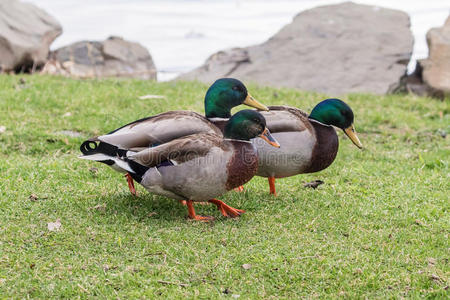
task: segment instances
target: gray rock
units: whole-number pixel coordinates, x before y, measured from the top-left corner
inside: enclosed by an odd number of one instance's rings
[[[49,46],[62,32],[62,27],[55,19],[44,11],[32,4],[14,0],[0,0],[0,71],[25,71],[36,68],[44,64],[47,58],[49,50]]]
[[[443,26],[439,28],[433,28],[428,31],[427,36],[427,42],[429,49],[429,57],[426,59],[419,62],[420,66],[422,69],[422,79],[425,84],[437,93],[450,94],[450,15]]]
[[[41,72],[48,74],[55,74],[82,78],[105,77],[127,77],[156,80],[156,69],[151,56],[147,49],[137,43],[127,41],[119,37],[111,37],[102,42],[94,41],[81,41],[61,48],[51,53],[49,61]]]
[[[287,25],[267,41],[259,45],[222,51],[211,56],[201,67],[182,75],[177,79],[186,80],[199,80],[209,84],[219,77],[230,76],[249,82],[253,81],[265,85],[291,87],[337,95],[352,92],[368,92],[383,94],[395,90],[400,80],[406,73],[406,69],[412,53],[413,41],[408,14],[401,11],[346,2],[341,4],[319,7],[302,12],[295,17],[292,23]]]

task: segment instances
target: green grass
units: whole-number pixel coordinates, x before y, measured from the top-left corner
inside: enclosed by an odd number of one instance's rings
[[[357,94],[344,97],[355,112],[355,125],[365,149],[361,152],[340,132],[340,149],[335,162],[323,172],[277,180],[278,198],[269,196],[266,179],[256,177],[246,185],[243,193],[230,192],[221,198],[227,203],[247,211],[240,219],[223,219],[213,206],[197,206],[197,213],[219,217],[212,224],[187,220],[187,210],[176,201],[149,194],[140,186],[138,199],[130,195],[124,177],[101,164],[77,159],[79,145],[85,138],[104,133],[132,120],[173,109],[182,109],[203,112],[203,98],[207,87],[199,83],[158,83],[128,80],[73,80],[56,77],[34,76],[0,76],[0,125],[7,128],[0,136],[0,298],[154,298],[231,298],[234,293],[242,298],[386,298],[448,298],[449,274],[450,191],[449,168],[450,145],[441,135],[450,131],[450,102],[402,95],[380,96]],[[326,96],[285,89],[262,88],[250,84],[249,89],[255,98],[268,105],[284,104],[299,107],[307,111]],[[326,182],[315,190],[303,188],[303,183],[317,178]],[[58,220],[63,224],[59,231],[49,231],[46,224]],[[166,99],[137,99],[144,94],[165,95]],[[79,131],[80,137],[62,135],[63,130]],[[29,200],[32,193],[39,198],[35,201]],[[251,264],[250,270],[242,268],[243,264]],[[94,166],[99,172],[89,171]]]

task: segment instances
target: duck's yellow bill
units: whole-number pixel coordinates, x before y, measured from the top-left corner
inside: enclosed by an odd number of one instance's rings
[[[344,130],[345,133],[358,148],[362,149],[363,147],[363,146],[356,134],[356,133],[353,123],[352,125],[345,129]]]
[[[259,137],[261,138],[271,145],[272,146],[279,148],[280,148],[280,145],[270,133],[269,129],[267,128],[266,127],[264,131]]]
[[[269,109],[267,107],[256,100],[249,94],[248,94],[244,102],[242,103],[247,105],[253,107],[259,110],[269,111]]]

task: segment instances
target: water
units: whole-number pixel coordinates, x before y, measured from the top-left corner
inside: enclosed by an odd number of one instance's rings
[[[317,6],[342,2],[329,0],[176,0],[46,0],[26,0],[34,3],[54,16],[62,24],[64,32],[52,45],[53,49],[81,40],[102,40],[111,35],[117,35],[142,44],[149,49],[157,67],[159,80],[167,80],[201,65],[210,55],[219,50],[234,47],[242,47],[262,43],[285,25],[291,22],[292,18],[301,11]],[[408,69],[413,70],[416,59],[427,57],[428,50],[425,38],[426,32],[432,27],[442,26],[450,11],[450,1],[446,0],[371,0],[362,0],[355,3],[375,5],[402,10],[411,16],[411,26],[415,39],[413,57]]]

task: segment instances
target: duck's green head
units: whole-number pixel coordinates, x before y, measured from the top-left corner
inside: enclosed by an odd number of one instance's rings
[[[231,117],[227,123],[225,127],[224,136],[226,138],[248,141],[253,138],[260,137],[266,141],[266,142],[275,147],[280,147],[279,143],[272,137],[266,125],[266,121],[264,117],[258,112],[253,110],[243,110],[238,112]]]
[[[353,123],[354,119],[354,115],[352,110],[346,103],[341,100],[333,98],[334,99],[327,99],[323,101],[316,105],[309,116],[309,118],[316,120],[324,124],[328,125],[332,125],[336,127],[341,128],[345,133],[357,147],[361,149],[362,145],[359,139],[356,134]]]
[[[246,88],[242,82],[236,79],[230,78],[222,78],[215,81],[208,90],[205,97],[205,114],[207,118],[231,118],[231,109],[236,106],[243,104],[262,110],[268,111],[268,108],[254,99],[248,92]]]

